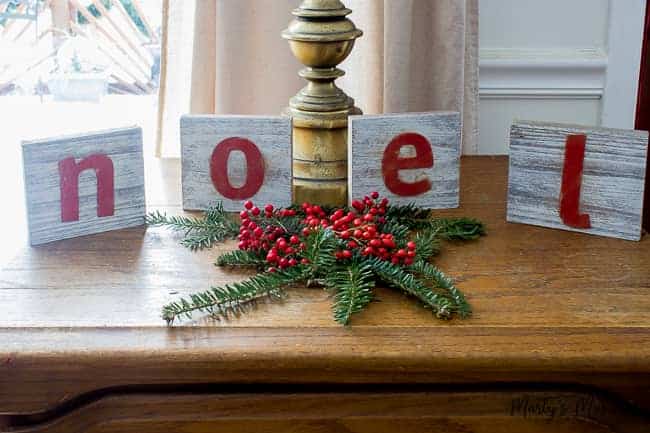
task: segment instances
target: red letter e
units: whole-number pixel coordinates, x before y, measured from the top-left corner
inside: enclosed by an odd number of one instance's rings
[[[411,183],[403,182],[399,177],[399,170],[431,168],[434,164],[434,158],[430,142],[422,135],[415,133],[404,133],[394,138],[385,149],[382,162],[382,173],[386,187],[393,193],[400,196],[407,197],[416,196],[425,193],[431,189],[431,181],[427,178]],[[414,157],[404,158],[400,157],[400,151],[403,146],[413,146],[416,153]]]

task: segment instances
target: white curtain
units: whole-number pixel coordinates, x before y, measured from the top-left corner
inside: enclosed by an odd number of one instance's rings
[[[161,126],[158,143],[158,154],[162,156],[179,156],[178,117],[185,113],[256,114],[279,114],[305,82],[296,75],[301,66],[292,56],[286,42],[279,35],[291,19],[290,11],[300,4],[300,0],[196,0],[195,18],[193,24],[187,19],[194,1],[167,0],[168,4],[165,28],[168,38],[164,46],[160,112]],[[346,0],[344,4],[354,10],[351,19],[365,32],[349,58],[341,67],[349,73],[337,83],[350,94],[365,113],[404,112],[439,110],[460,111],[463,115],[463,144],[465,153],[476,151],[478,131],[478,0]]]

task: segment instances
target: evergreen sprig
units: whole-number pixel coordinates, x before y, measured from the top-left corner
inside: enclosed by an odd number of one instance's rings
[[[286,269],[272,268],[264,272],[268,259],[264,250],[240,250],[224,253],[215,261],[217,266],[254,268],[261,272],[247,280],[218,287],[184,298],[165,306],[162,315],[169,325],[183,317],[191,318],[194,312],[202,312],[217,318],[240,313],[248,306],[263,298],[276,299],[283,298],[288,287],[300,285],[310,287],[317,284],[334,292],[333,309],[334,318],[339,324],[348,325],[352,317],[367,307],[375,298],[374,290],[376,285],[383,285],[400,291],[419,300],[425,307],[431,309],[439,319],[449,319],[455,314],[463,318],[471,316],[471,306],[452,280],[430,262],[439,253],[442,241],[468,241],[485,235],[485,227],[478,221],[466,218],[432,218],[429,211],[412,205],[402,206],[390,206],[386,209],[385,218],[376,228],[382,232],[393,235],[397,248],[405,248],[412,240],[415,244],[415,256],[410,265],[398,264],[356,251],[348,261],[341,261],[336,257],[349,244],[330,228],[315,228],[301,238],[301,263]],[[203,218],[169,216],[159,213],[152,213],[146,218],[149,225],[167,226],[186,235],[182,243],[192,249],[208,248],[215,244],[239,235],[239,223],[218,205],[209,209]],[[304,223],[305,213],[300,207],[293,207],[297,211],[289,217],[279,212],[264,220],[268,227],[282,228],[287,240],[290,235],[300,234]]]
[[[388,262],[382,261],[376,258],[371,258],[368,262],[374,273],[386,284],[416,298],[422,302],[426,307],[431,308],[438,318],[443,319],[447,319],[451,318],[452,313],[458,310],[451,300],[444,296],[435,292],[422,281],[417,278],[411,273],[398,266]]]
[[[146,224],[152,226],[164,226],[180,232],[184,232],[184,238],[181,242],[182,245],[194,251],[212,247],[213,245],[224,241],[228,239],[233,239],[239,234],[239,226],[235,219],[224,211],[222,204],[220,203],[209,208],[204,214],[202,218],[197,217],[179,216],[169,216],[158,211],[150,213],[146,217]]]
[[[443,218],[441,219],[432,219],[426,223],[427,227],[425,227],[436,231],[439,238],[446,240],[468,241],[478,239],[486,234],[485,226],[478,220],[467,218]]]
[[[237,313],[243,310],[244,305],[253,301],[266,297],[277,299],[284,297],[283,287],[303,279],[306,270],[304,266],[295,266],[297,267],[274,273],[261,273],[241,282],[229,284],[222,287],[213,287],[208,291],[190,295],[189,299],[183,298],[162,308],[162,317],[170,325],[179,317],[191,318],[193,313],[197,311],[210,314],[214,318],[226,316],[230,313]]]
[[[224,267],[248,267],[262,269],[266,266],[266,261],[262,254],[250,251],[234,250],[220,255],[215,263],[217,266]]]
[[[372,302],[374,297],[372,289],[374,288],[374,277],[372,269],[368,264],[355,262],[346,267],[340,267],[330,274],[325,279],[325,285],[336,292],[333,305],[334,319],[339,323],[343,325],[348,325],[352,315],[361,311]]]
[[[409,268],[412,272],[426,282],[430,283],[431,287],[442,289],[446,292],[444,295],[449,297],[455,306],[454,311],[458,313],[463,319],[471,316],[472,312],[470,304],[467,301],[463,293],[457,288],[452,280],[436,267],[425,261],[418,261]]]

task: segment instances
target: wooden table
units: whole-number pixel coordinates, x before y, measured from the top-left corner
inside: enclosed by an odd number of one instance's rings
[[[411,300],[388,290],[379,292],[380,299],[345,328],[333,323],[327,292],[316,289],[296,289],[283,304],[266,303],[242,317],[220,322],[199,321],[168,329],[159,317],[161,305],[184,294],[246,276],[212,267],[216,255],[234,244],[196,254],[179,247],[178,238],[162,229],[132,229],[60,242],[37,248],[24,247],[0,276],[0,431],[57,432],[294,432],[306,433],[371,432],[650,432],[650,240],[635,243],[505,223],[507,163],[506,158],[475,157],[462,160],[462,208],[440,214],[474,216],[486,222],[490,236],[469,245],[447,244],[438,262],[466,293],[476,312],[472,320],[441,322]],[[177,163],[148,170],[151,207],[180,213]]]

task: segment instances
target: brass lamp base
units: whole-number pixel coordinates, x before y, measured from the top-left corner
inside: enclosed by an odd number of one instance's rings
[[[345,73],[336,67],[351,53],[356,39],[362,34],[346,16],[352,12],[338,0],[304,0],[301,6],[292,12],[296,17],[282,36],[289,40],[293,55],[306,66],[299,74],[309,82],[291,101],[286,113],[293,118],[293,199],[295,203],[309,202],[314,204],[340,206],[347,204],[347,141],[348,115],[362,113],[354,105],[354,101],[333,83]]]

